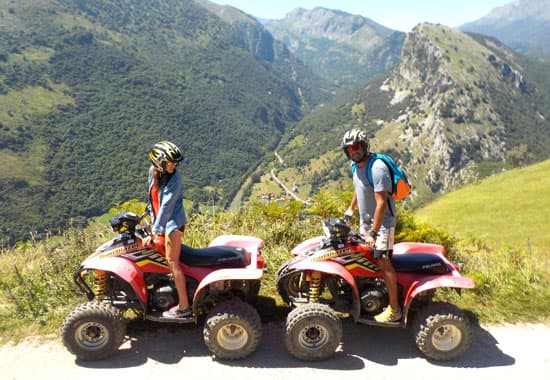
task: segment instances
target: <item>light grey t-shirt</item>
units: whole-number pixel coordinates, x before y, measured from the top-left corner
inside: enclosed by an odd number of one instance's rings
[[[367,176],[367,168],[368,164],[364,167],[357,166],[353,174],[353,182],[355,189],[360,217],[360,225],[370,226],[373,218],[376,207],[376,203],[374,197],[374,192],[386,190],[391,193],[392,187],[392,181],[389,170],[385,163],[378,158],[372,165],[372,173],[373,185],[369,184]],[[386,208],[382,226],[387,229],[391,228],[396,226],[396,219],[395,215],[396,211],[395,204],[393,198],[389,194],[388,205]]]

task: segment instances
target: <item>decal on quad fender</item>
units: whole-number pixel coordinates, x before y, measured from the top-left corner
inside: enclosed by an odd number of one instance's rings
[[[366,257],[363,252],[357,251],[347,255],[338,258],[336,261],[346,268],[346,270],[350,272],[356,269],[361,269],[369,272],[376,273],[380,271],[377,265]],[[350,249],[347,250],[350,251]]]
[[[345,266],[346,270],[351,271],[354,269],[358,268],[375,273],[379,271],[379,268],[372,262],[366,258],[362,257],[357,260],[346,265]]]
[[[332,249],[328,251],[323,253],[319,253],[315,255],[314,256],[311,260],[315,262],[322,261],[342,255],[350,253],[351,249],[348,247],[346,247],[341,249],[333,250]]]
[[[100,258],[104,258],[114,256],[138,249],[140,245],[139,243],[135,243],[133,244],[127,245],[104,252],[99,255]]]
[[[134,262],[137,266],[142,267],[148,264],[155,265],[164,268],[168,267],[167,261],[165,257],[157,251],[152,249],[141,251],[126,254],[124,257]]]

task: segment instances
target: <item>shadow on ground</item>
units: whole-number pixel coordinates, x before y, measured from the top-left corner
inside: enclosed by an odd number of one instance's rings
[[[225,365],[256,368],[314,368],[352,371],[364,368],[367,361],[385,366],[396,366],[401,359],[421,358],[434,366],[464,368],[479,368],[509,366],[515,364],[515,359],[500,350],[496,339],[486,330],[476,325],[474,332],[474,342],[470,350],[461,358],[446,362],[427,361],[419,352],[409,329],[375,327],[355,324],[350,320],[344,320],[344,345],[331,359],[320,362],[302,362],[289,355],[284,346],[284,319],[266,321],[263,325],[262,339],[257,351],[248,358],[236,361],[222,361]],[[197,325],[163,325],[146,322],[134,322],[128,328],[128,340],[115,355],[107,359],[93,362],[76,361],[77,365],[90,368],[126,368],[139,366],[151,359],[166,364],[177,363],[186,357],[202,356],[207,357],[212,356],[203,341],[202,327]]]

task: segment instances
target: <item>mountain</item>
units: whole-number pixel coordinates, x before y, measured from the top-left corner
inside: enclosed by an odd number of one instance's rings
[[[287,75],[293,69],[285,57],[270,57],[251,48],[247,39],[219,17],[191,0],[106,0],[99,2],[76,0],[0,0],[0,162],[0,230],[12,240],[30,237],[29,232],[61,229],[71,223],[78,225],[88,217],[102,214],[115,204],[133,198],[146,200],[147,151],[155,141],[169,139],[184,149],[185,162],[180,166],[183,173],[186,198],[196,202],[207,201],[209,196],[204,187],[211,186],[226,199],[230,199],[247,176],[278,143],[283,131],[302,117],[302,113],[314,106],[318,91],[308,87],[300,76],[306,69],[296,69],[293,79]],[[270,49],[267,39],[261,49]]]
[[[404,33],[391,30],[367,18],[357,15],[353,15],[340,11],[317,7],[311,10],[298,8],[288,13],[283,20],[265,20],[265,25],[275,38],[283,42],[295,56],[304,62],[319,75],[332,83],[334,90],[341,92],[363,83],[373,76],[390,68],[395,64],[400,54],[405,35]]]
[[[515,53],[495,39],[478,35],[469,35],[440,25],[420,24],[407,36],[399,62],[389,73],[378,76],[365,85],[306,116],[300,123],[286,131],[278,153],[284,162],[283,167],[275,163],[279,178],[295,186],[303,200],[322,187],[341,186],[343,178],[349,178],[349,166],[340,147],[341,138],[346,130],[356,127],[366,130],[372,140],[373,150],[388,153],[399,161],[406,171],[413,185],[413,194],[408,201],[416,206],[476,179],[506,168],[546,159],[550,156],[550,124],[549,120],[550,92],[549,64],[529,59]]]
[[[199,4],[231,25],[236,34],[242,38],[249,50],[258,60],[268,62],[284,77],[297,83],[303,106],[314,105],[330,100],[333,96],[328,89],[329,85],[326,80],[315,74],[311,68],[295,57],[281,41],[276,40],[273,36],[258,20],[234,7],[218,5],[207,0],[194,0]]]
[[[463,31],[477,33],[495,37],[508,46],[520,53],[550,56],[550,6],[550,0],[519,0],[494,9],[487,15],[476,21],[462,25],[458,28]]]

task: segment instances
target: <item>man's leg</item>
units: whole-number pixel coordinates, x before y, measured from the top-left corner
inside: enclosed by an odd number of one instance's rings
[[[391,258],[393,251],[395,228],[391,228],[389,229],[381,229],[375,245],[374,257],[377,259],[377,263],[383,276],[386,286],[388,294],[390,307],[388,307],[381,313],[374,317],[376,321],[383,322],[394,322],[400,320],[402,315],[398,297],[397,278],[395,270],[391,262]]]

